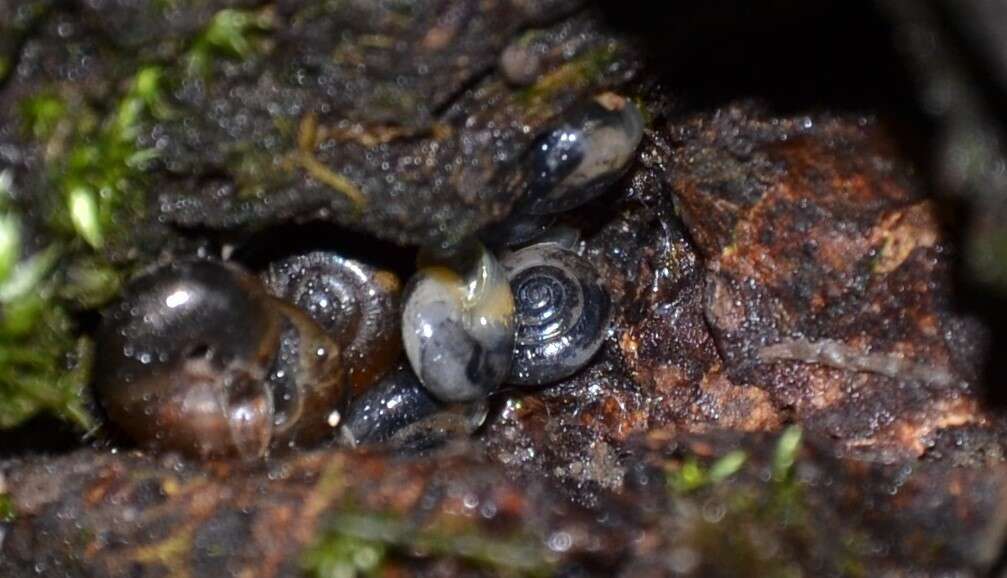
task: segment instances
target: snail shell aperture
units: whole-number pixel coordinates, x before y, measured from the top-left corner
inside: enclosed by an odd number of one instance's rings
[[[508,383],[527,385],[539,385],[555,382],[571,375],[586,365],[602,345],[610,319],[611,301],[597,273],[590,263],[575,253],[553,242],[531,246],[509,254],[501,262],[507,271],[516,305],[516,338],[512,368]]]
[[[400,312],[401,285],[396,275],[330,252],[316,251],[308,254],[293,256],[270,265],[265,277],[266,284],[273,294],[299,307],[318,323],[343,349],[343,364],[356,396],[394,367],[401,353]]]
[[[342,410],[347,396],[337,347],[307,315],[267,294],[257,279],[234,266],[212,261],[186,260],[163,266],[131,282],[122,300],[106,312],[97,335],[95,387],[109,418],[138,443],[161,449],[172,449],[200,457],[236,455],[248,458],[263,456],[270,447],[323,436],[331,412]]]
[[[403,343],[409,361],[420,380],[433,395],[443,402],[466,402],[485,398],[501,384],[509,373],[514,339],[514,303],[504,270],[491,253],[478,243],[470,243],[451,251],[421,256],[421,268],[406,287],[402,326]]]

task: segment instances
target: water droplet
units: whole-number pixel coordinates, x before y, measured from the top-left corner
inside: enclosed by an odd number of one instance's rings
[[[334,428],[338,426],[341,420],[341,415],[338,410],[334,410],[328,415],[327,422],[330,426]]]

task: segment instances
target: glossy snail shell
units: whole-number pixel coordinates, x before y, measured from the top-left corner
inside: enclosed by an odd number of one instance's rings
[[[585,259],[558,244],[546,243],[528,247],[507,255],[502,261],[510,282],[516,305],[516,320],[517,328],[512,369],[507,383],[525,385],[540,385],[554,382],[570,376],[586,365],[601,347],[610,321],[611,301],[596,271]]]
[[[139,443],[160,449],[170,449],[201,457],[236,455],[249,458],[263,456],[270,447],[316,438],[324,432],[332,411],[342,411],[346,395],[338,348],[308,316],[268,295],[257,279],[234,266],[212,261],[185,260],[155,269],[130,283],[122,300],[105,313],[97,334],[95,389],[110,420]]]
[[[581,205],[604,192],[626,169],[642,139],[644,122],[639,110],[629,99],[607,92],[567,113],[557,125],[541,134],[531,146],[528,161],[528,192],[517,210],[528,214],[543,215],[568,211]]]
[[[422,383],[435,397],[444,402],[466,402],[485,398],[501,384],[509,373],[514,339],[514,303],[504,271],[494,256],[479,243],[470,243],[450,251],[421,256],[421,266],[406,288],[402,327],[403,344],[411,365]]]
[[[317,251],[306,254],[293,256],[270,265],[264,278],[270,291],[278,297],[299,307],[324,328],[343,350],[343,365],[356,396],[394,367],[402,351],[400,327],[401,283],[396,275],[330,252]]]
[[[351,403],[342,427],[342,437],[345,444],[354,447],[388,444],[400,449],[421,449],[442,443],[452,438],[470,434],[482,424],[487,414],[485,402],[465,404],[445,404],[435,399],[421,383],[411,369],[406,365],[384,377]]]

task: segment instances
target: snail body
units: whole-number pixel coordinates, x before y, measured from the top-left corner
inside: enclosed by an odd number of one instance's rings
[[[389,371],[397,362],[402,350],[399,326],[400,316],[401,283],[394,274],[330,252],[317,251],[290,257],[270,265],[264,277],[265,282],[271,293],[301,309],[313,319],[341,346],[344,365],[355,396],[359,394]]]
[[[186,260],[163,266],[135,280],[127,289],[124,297],[105,314],[97,335],[95,388],[110,420],[137,442],[160,449],[170,449],[202,457],[238,455],[245,458],[261,457],[272,447],[314,439],[323,434],[332,411],[341,411],[347,395],[339,348],[307,315],[267,294],[256,278],[234,266],[212,261]]]
[[[602,345],[611,316],[611,301],[596,271],[584,258],[556,243],[543,243],[521,249],[505,256],[501,262],[507,273],[516,305],[516,335],[512,367],[507,383],[521,385],[540,385],[555,382],[570,376],[587,364]]]
[[[422,383],[436,398],[444,402],[467,402],[485,398],[501,384],[509,373],[514,339],[514,303],[504,270],[494,256],[477,242],[453,250],[421,257],[421,268],[406,287],[402,326],[403,344],[410,363]]]

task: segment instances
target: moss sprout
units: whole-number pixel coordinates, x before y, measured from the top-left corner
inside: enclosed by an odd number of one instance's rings
[[[692,492],[713,484],[722,482],[739,472],[747,460],[747,454],[741,450],[736,450],[726,454],[711,464],[709,468],[705,468],[692,456],[687,457],[681,465],[669,469],[667,479],[668,487],[673,493],[683,494]]]
[[[206,76],[211,70],[213,62],[218,58],[243,59],[255,53],[256,41],[262,34],[272,28],[272,12],[266,10],[256,11],[233,9],[225,9],[216,13],[208,25],[192,44],[186,56],[188,74],[196,76]]]

